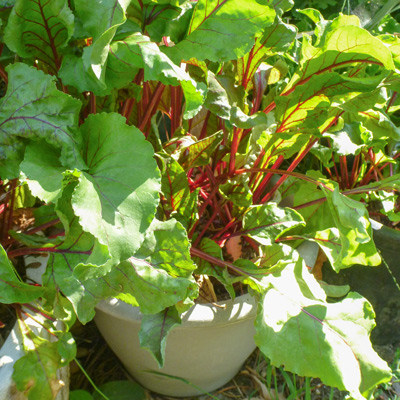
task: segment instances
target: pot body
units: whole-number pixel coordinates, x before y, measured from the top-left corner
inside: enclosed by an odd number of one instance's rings
[[[151,390],[165,395],[176,396],[193,396],[214,390],[222,386],[236,375],[246,359],[256,347],[253,338],[255,333],[254,322],[256,315],[256,306],[255,299],[249,295],[243,295],[235,299],[217,303],[217,306],[210,304],[200,304],[196,305],[182,315],[182,324],[173,328],[168,336],[167,341],[164,367],[160,370],[152,355],[146,350],[140,347],[138,334],[140,329],[141,315],[138,308],[115,299],[101,302],[96,308],[95,321],[104,338],[132,376],[144,386]],[[188,380],[191,385],[180,380],[147,372],[150,370],[159,372]]]

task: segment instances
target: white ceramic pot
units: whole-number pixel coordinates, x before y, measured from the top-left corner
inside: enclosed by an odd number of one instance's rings
[[[222,386],[237,374],[246,359],[256,347],[253,338],[255,333],[254,322],[256,315],[256,308],[255,299],[249,295],[243,295],[233,300],[225,301],[217,303],[219,307],[211,304],[198,304],[182,315],[182,325],[175,327],[170,333],[167,339],[165,363],[163,368],[159,369],[157,363],[147,350],[140,348],[138,334],[140,327],[141,315],[138,309],[115,299],[101,302],[97,307],[95,321],[104,338],[132,376],[144,386],[151,390],[165,395],[176,396],[193,396],[214,390]],[[194,385],[189,385],[179,380],[146,372],[146,370],[152,370],[183,378]]]

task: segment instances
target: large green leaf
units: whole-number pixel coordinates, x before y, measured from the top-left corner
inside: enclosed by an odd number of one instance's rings
[[[164,363],[165,350],[167,337],[173,327],[181,323],[181,319],[175,307],[170,307],[157,314],[143,316],[140,329],[139,336],[141,347],[148,349],[156,359],[161,369]]]
[[[78,184],[72,196],[72,206],[84,230],[97,238],[102,244],[107,246],[115,263],[129,258],[138,250],[144,238],[145,231],[149,226],[154,216],[159,199],[160,179],[152,148],[138,129],[132,126],[128,126],[124,118],[116,113],[89,115],[81,129],[82,135],[86,144],[82,155],[88,166],[88,171],[81,174]]]
[[[131,290],[143,313],[148,314],[155,314],[187,298],[195,298],[197,294],[197,286],[194,282],[192,274],[196,267],[191,258],[189,251],[190,247],[186,231],[180,223],[172,219],[164,222],[154,220],[148,231],[141,247],[135,255],[118,267],[124,270],[126,275],[129,279]]]
[[[42,296],[45,290],[42,287],[30,285],[21,281],[17,276],[13,266],[8,257],[6,252],[2,246],[0,246],[0,302],[4,304],[21,303],[28,303]]]
[[[260,302],[256,322],[255,342],[275,366],[283,365],[285,369],[301,376],[319,377],[325,384],[344,390],[348,390],[353,398],[361,400],[380,383],[390,381],[391,372],[387,365],[374,351],[369,340],[369,335],[374,325],[374,313],[370,304],[358,294],[351,293],[339,303],[327,303],[325,293],[300,259],[292,264],[264,278],[265,291]]]
[[[333,72],[325,72],[324,74],[311,76],[302,85],[296,86],[292,92],[288,92],[283,96],[278,96],[275,101],[277,105],[276,113],[279,120],[277,132],[296,132],[308,130],[311,132],[323,131],[331,119],[335,117],[334,110],[334,106],[340,107],[352,101],[359,93],[373,91],[384,77],[383,75],[364,80],[347,76]]]
[[[207,60],[219,62],[236,59],[245,55],[253,45],[255,36],[264,28],[272,23],[275,17],[272,1],[266,0],[261,1],[249,0],[199,0],[196,4],[188,29],[186,38],[182,40],[175,45],[164,50],[174,61],[187,60],[193,57],[199,60]]]
[[[244,216],[243,221],[243,233],[248,235],[263,245],[271,245],[277,239],[288,231],[300,225],[306,225],[301,215],[296,211],[292,209],[279,207],[274,203],[269,203],[267,204],[259,205],[250,207]]]
[[[10,161],[21,161],[26,140],[44,140],[51,145],[61,150],[61,164],[71,168],[85,168],[84,164],[78,150],[81,140],[80,136],[77,131],[78,117],[81,105],[79,101],[56,89],[54,78],[34,68],[21,63],[8,66],[9,82],[6,95],[0,101],[0,159],[6,159]]]
[[[68,6],[68,0],[17,0],[12,10],[4,35],[4,40],[8,47],[15,52],[22,58],[32,58],[39,61],[44,64],[49,73],[56,74],[61,64],[61,58],[60,49],[64,48],[67,44],[72,35],[74,28],[74,17]]]

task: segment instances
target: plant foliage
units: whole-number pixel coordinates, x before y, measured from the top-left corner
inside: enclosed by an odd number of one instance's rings
[[[369,217],[374,215],[372,203],[381,202],[379,213],[394,221],[399,221],[397,193],[400,183],[397,168],[399,131],[395,114],[398,109],[400,43],[397,35],[374,35],[362,27],[357,17],[341,15],[328,21],[315,9],[302,12],[317,25],[313,34],[302,34],[283,17],[293,2],[269,0],[108,0],[95,3],[79,0],[18,0],[1,3],[0,75],[6,92],[0,101],[0,174],[3,187],[0,278],[1,302],[18,306],[27,303],[49,318],[46,326],[59,340],[51,343],[32,338],[33,348],[15,366],[14,380],[29,399],[51,399],[55,392],[50,374],[70,360],[76,346],[68,331],[76,317],[84,324],[93,318],[97,302],[112,296],[140,308],[144,316],[140,339],[162,366],[168,332],[181,322],[180,315],[191,306],[198,295],[197,276],[207,273],[221,283],[233,298],[237,287],[244,284],[259,299],[255,341],[272,363],[304,376],[318,377],[328,384],[348,391],[356,399],[365,399],[377,384],[390,380],[390,370],[374,351],[368,338],[374,326],[374,313],[368,301],[352,291],[339,301],[329,299],[296,250],[300,240],[316,241],[336,271],[357,264],[377,266],[381,259],[374,245]],[[38,282],[22,282],[15,270],[20,256],[45,253],[49,256],[46,270]],[[14,210],[35,205],[36,226],[25,229],[12,226]],[[21,190],[28,191],[31,204],[15,201]],[[227,249],[236,240],[240,252],[232,259]],[[65,332],[55,330],[52,320],[64,321]]]

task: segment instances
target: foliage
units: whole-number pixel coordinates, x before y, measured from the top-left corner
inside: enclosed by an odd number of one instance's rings
[[[291,1],[258,0],[208,1],[105,0],[93,6],[85,1],[16,0],[14,5],[2,4],[0,75],[7,89],[0,103],[0,174],[5,192],[2,212],[1,302],[19,305],[27,302],[50,318],[65,322],[66,332],[54,331],[60,345],[33,340],[33,348],[16,366],[14,379],[31,400],[51,398],[53,390],[45,372],[33,368],[39,356],[53,373],[75,349],[67,330],[77,317],[84,324],[93,318],[96,304],[111,295],[140,308],[145,317],[140,337],[143,346],[151,350],[162,366],[168,332],[180,322],[180,314],[191,306],[198,295],[197,275],[213,275],[233,297],[238,286],[245,285],[259,300],[255,341],[272,362],[300,375],[317,377],[359,399],[367,397],[376,384],[390,380],[390,370],[373,350],[368,337],[374,326],[374,312],[367,300],[353,292],[336,302],[328,297],[295,249],[302,239],[316,241],[336,271],[359,263],[372,267],[380,263],[369,220],[370,199],[381,201],[389,219],[398,220],[399,175],[394,174],[397,166],[399,131],[392,115],[398,108],[400,43],[397,35],[374,35],[360,26],[357,17],[340,15],[328,21],[316,10],[303,11],[316,25],[314,36],[298,35],[296,27],[284,22],[284,13],[292,7]],[[13,233],[12,220],[19,188],[25,188],[35,200],[36,226]],[[47,269],[35,285],[22,282],[14,270],[20,256],[48,253]],[[238,253],[234,258],[228,249],[235,240]],[[32,372],[31,380],[21,373],[26,365]]]

